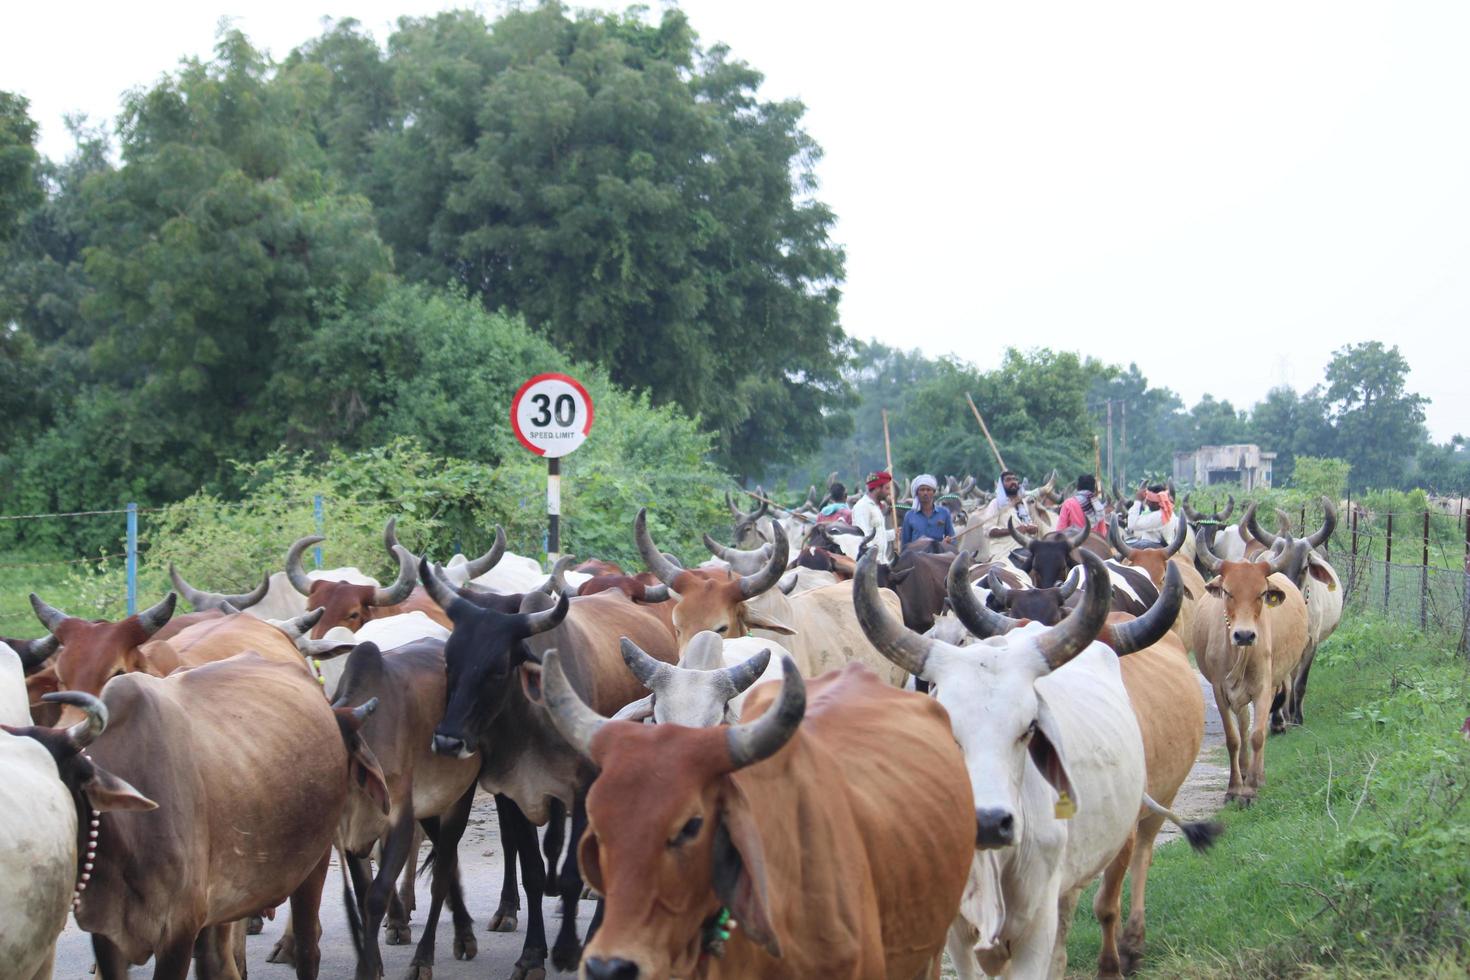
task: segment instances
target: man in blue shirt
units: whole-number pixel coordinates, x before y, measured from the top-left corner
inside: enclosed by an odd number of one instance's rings
[[[953,543],[955,532],[951,513],[947,507],[936,507],[937,483],[935,477],[929,474],[922,474],[912,481],[917,504],[906,515],[902,525],[900,541],[902,547],[906,547],[919,538],[929,537],[945,545]]]

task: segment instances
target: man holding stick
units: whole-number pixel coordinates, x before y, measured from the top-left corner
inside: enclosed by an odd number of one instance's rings
[[[981,523],[991,524],[986,533],[991,540],[1009,537],[1008,518],[1014,515],[1016,522],[1016,529],[1020,534],[1035,535],[1040,530],[1032,520],[1024,497],[1021,492],[1021,480],[1014,471],[1004,470],[1001,474],[1001,491],[980,515]]]

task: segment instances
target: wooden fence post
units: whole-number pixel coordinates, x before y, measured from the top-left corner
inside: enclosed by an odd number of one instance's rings
[[[1420,626],[1421,632],[1427,630],[1427,599],[1429,584],[1428,562],[1429,558],[1429,537],[1430,515],[1427,508],[1423,515],[1422,553],[1421,576],[1420,616]]]
[[[1384,568],[1384,610],[1386,615],[1389,609],[1391,582],[1392,539],[1393,535],[1393,514],[1391,510],[1387,515]]]

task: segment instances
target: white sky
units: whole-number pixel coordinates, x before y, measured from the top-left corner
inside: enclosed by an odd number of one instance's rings
[[[706,46],[720,40],[766,75],[764,98],[798,97],[807,104],[806,128],[825,149],[818,197],[834,208],[849,262],[841,316],[848,334],[994,366],[1006,345],[1074,350],[1120,364],[1134,359],[1153,384],[1172,387],[1191,405],[1207,390],[1242,408],[1281,382],[1303,390],[1318,382],[1334,348],[1373,338],[1399,345],[1412,367],[1410,388],[1430,397],[1428,424],[1437,441],[1470,429],[1470,125],[1470,3],[1378,3],[926,3],[906,9],[813,0],[686,0],[682,4]],[[277,58],[322,29],[322,16],[357,17],[384,43],[396,17],[465,5],[431,0],[270,0],[116,4],[89,1],[8,9],[0,44],[0,87],[29,97],[46,155],[61,158],[70,147],[60,119],[69,110],[111,120],[124,89],[153,82],[186,55],[209,56],[220,16],[228,16]]]

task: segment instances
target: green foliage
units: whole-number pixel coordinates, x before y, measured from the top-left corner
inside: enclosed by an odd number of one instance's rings
[[[13,93],[0,91],[0,246],[13,238],[21,214],[39,202],[41,195],[33,175],[39,159],[34,147],[37,129],[28,112],[28,99]]]
[[[384,59],[354,21],[338,24],[294,53],[287,66],[324,68],[331,79],[327,104],[311,116],[338,175],[371,198],[403,272],[418,280],[458,282],[488,305],[515,311],[572,357],[604,366],[614,381],[700,416],[717,439],[718,458],[743,473],[755,473],[842,429],[844,340],[835,313],[844,257],[829,237],[834,215],[811,196],[819,147],[801,130],[801,104],[761,102],[755,95],[762,76],[718,46],[702,51],[683,13],[672,8],[651,24],[639,8],[623,14],[569,11],[556,2],[509,12],[492,24],[463,11],[400,21]]]
[[[1334,502],[1341,500],[1346,491],[1352,464],[1342,459],[1302,456],[1296,458],[1292,485],[1310,499],[1324,495]]]
[[[1428,399],[1405,390],[1409,365],[1396,346],[1388,347],[1376,340],[1339,348],[1327,368],[1325,398],[1337,436],[1341,455],[1353,464],[1353,487],[1402,485],[1416,448],[1425,442],[1424,411]]]

